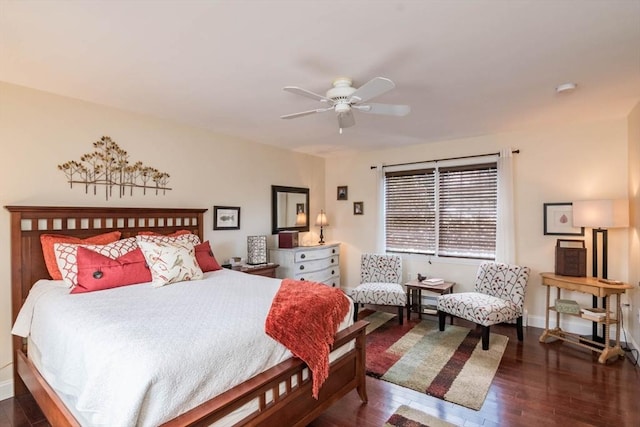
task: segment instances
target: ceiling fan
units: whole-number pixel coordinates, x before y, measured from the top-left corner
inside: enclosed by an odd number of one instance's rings
[[[353,88],[351,78],[339,77],[333,83],[333,87],[327,91],[325,96],[294,86],[287,86],[283,88],[285,91],[311,98],[326,104],[328,106],[311,110],[281,116],[282,119],[290,119],[333,110],[338,117],[339,133],[342,134],[342,129],[355,125],[355,119],[353,113],[354,109],[365,113],[396,116],[406,116],[410,111],[410,107],[406,105],[401,105],[370,103],[368,101],[387,92],[396,86],[390,79],[382,77],[375,77],[358,88]]]

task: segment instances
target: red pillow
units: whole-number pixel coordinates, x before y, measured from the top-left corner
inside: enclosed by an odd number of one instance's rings
[[[78,273],[77,277],[78,285],[73,288],[71,293],[79,293],[95,291],[107,289],[139,283],[150,282],[152,278],[151,273],[147,265],[143,254],[140,248],[135,249],[116,259],[112,259],[108,257],[80,246],[77,249],[77,261]]]
[[[214,271],[219,270],[222,268],[217,261],[211,249],[209,241],[204,242],[195,246],[195,256],[198,263],[203,272]]]
[[[176,237],[187,234],[192,234],[191,231],[187,230],[178,230],[176,232],[164,235],[165,234],[158,233],[151,231],[142,231],[138,232],[138,235],[146,235],[159,236]]]
[[[104,245],[115,242],[121,238],[121,231],[113,231],[83,239],[71,236],[52,234],[42,234],[40,237],[43,254],[47,269],[52,279],[57,280],[62,280],[62,275],[57,264],[54,248],[54,244],[59,243],[82,244],[89,244]]]

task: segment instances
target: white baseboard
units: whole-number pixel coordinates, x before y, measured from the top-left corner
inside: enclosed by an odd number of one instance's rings
[[[0,400],[4,400],[13,397],[14,395],[13,380],[11,379],[1,382],[0,383]]]

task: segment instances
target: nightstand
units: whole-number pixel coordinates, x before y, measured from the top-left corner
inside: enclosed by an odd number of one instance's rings
[[[276,277],[276,268],[280,265],[273,263],[267,263],[269,264],[249,265],[243,265],[232,267],[233,270],[239,271],[253,275],[257,275],[274,278]]]

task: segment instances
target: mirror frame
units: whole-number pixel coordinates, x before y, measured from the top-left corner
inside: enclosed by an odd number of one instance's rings
[[[282,231],[297,231],[304,232],[309,231],[310,212],[309,201],[309,189],[307,188],[283,186],[278,186],[272,185],[271,197],[272,199],[272,234],[277,234]],[[302,226],[282,227],[278,227],[277,220],[278,216],[277,205],[277,193],[292,193],[305,194],[306,198],[307,216],[306,225]]]

